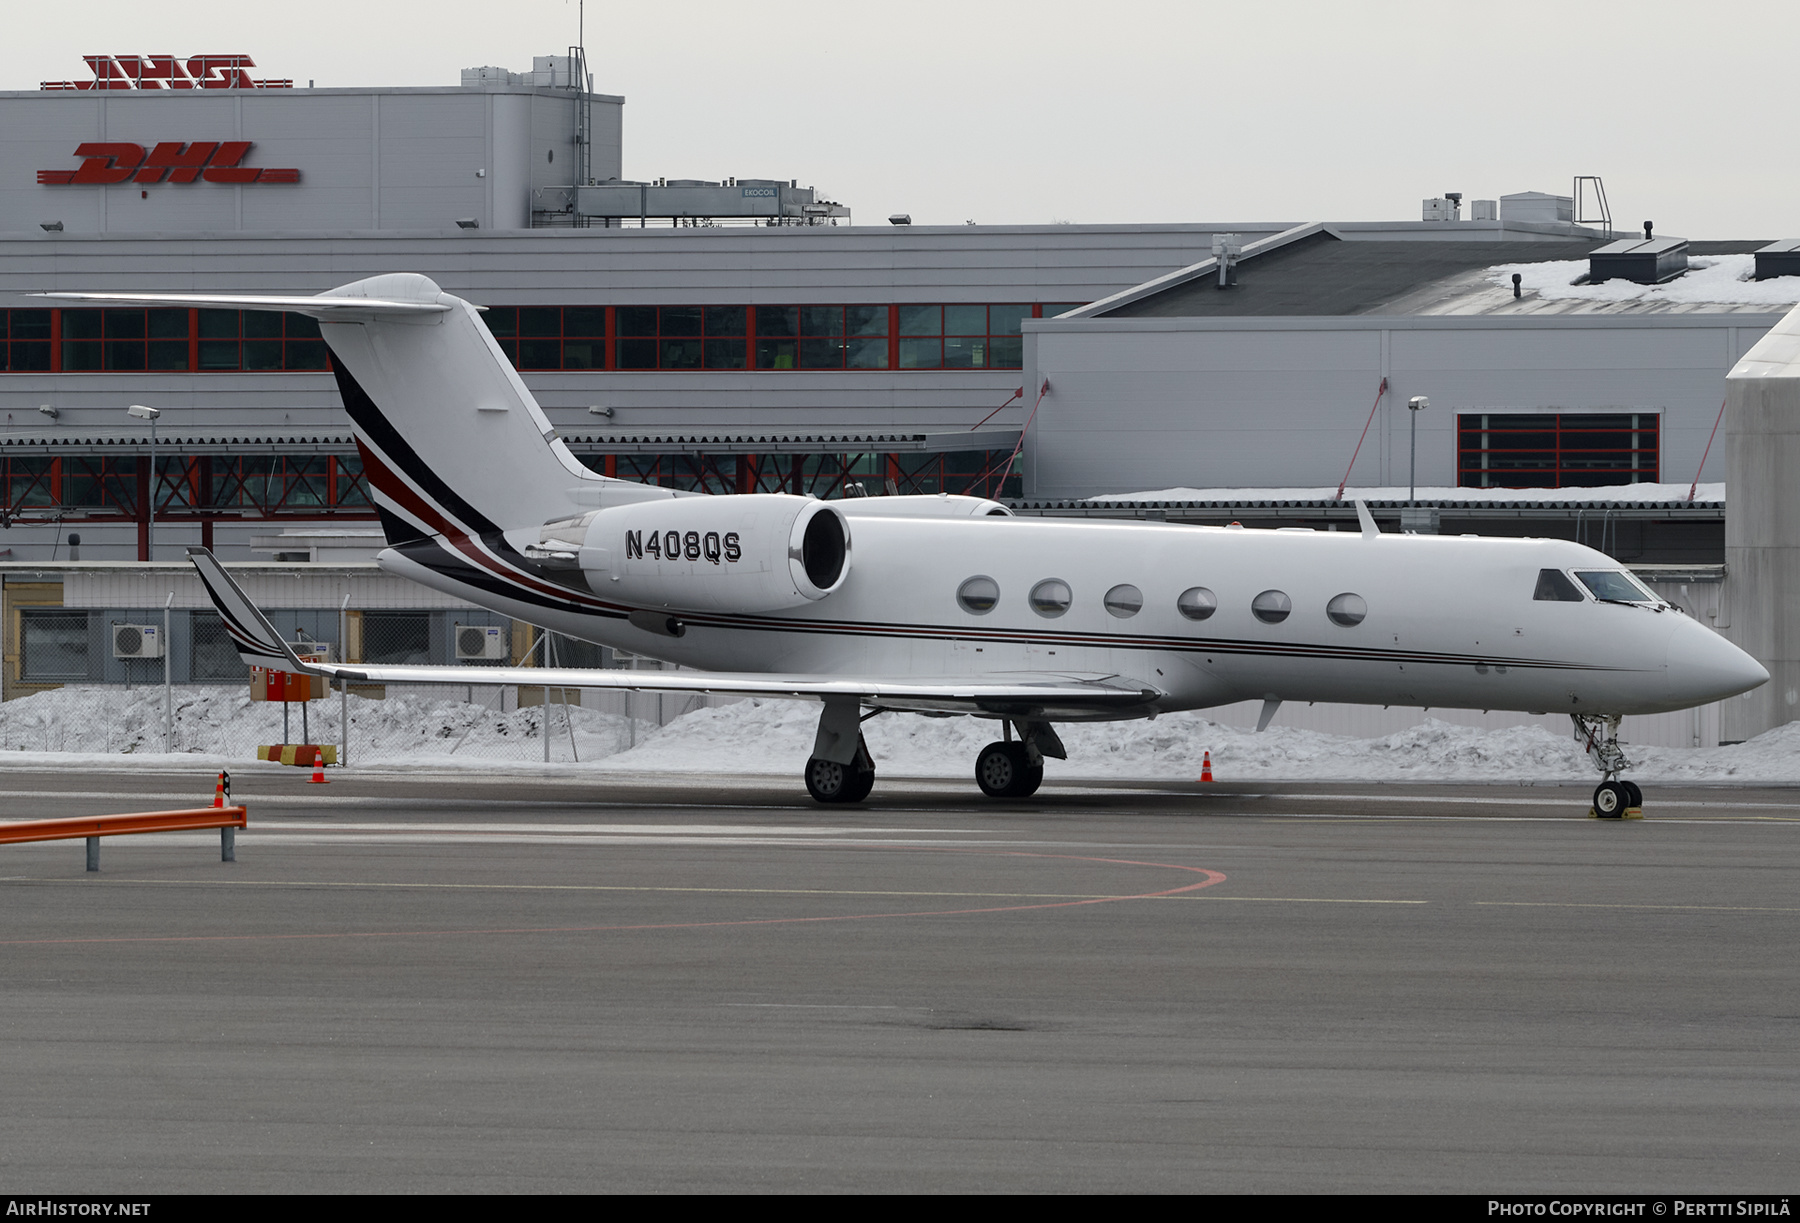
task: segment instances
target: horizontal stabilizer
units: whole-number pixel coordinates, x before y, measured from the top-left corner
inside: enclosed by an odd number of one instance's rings
[[[323,320],[351,321],[368,317],[443,314],[453,308],[448,303],[346,296],[212,294],[51,292],[31,296],[99,304],[182,307],[206,309],[231,309],[299,313]]]

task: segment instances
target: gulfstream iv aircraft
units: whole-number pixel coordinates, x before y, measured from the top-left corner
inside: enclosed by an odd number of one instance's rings
[[[369,278],[314,297],[53,293],[51,297],[297,312],[319,319],[388,541],[379,565],[435,589],[555,632],[680,664],[684,672],[486,668],[484,682],[743,694],[815,700],[824,706],[804,782],[819,802],[860,802],[875,778],[859,722],[879,712],[978,715],[1007,728],[977,756],[975,778],[990,797],[1025,797],[1039,786],[1045,757],[1066,758],[1056,723],[1139,718],[1248,700],[1263,701],[1263,726],[1282,701],[1323,701],[1568,713],[1602,773],[1594,810],[1614,816],[1642,801],[1615,736],[1620,716],[1680,709],[1747,691],[1768,679],[1761,665],[1651,592],[1606,554],[1563,541],[1383,535],[1359,503],[1360,534],[1016,518],[996,502],[947,495],[828,501],[776,493],[709,497],[606,478],[585,468],[565,446],[470,304],[416,274]],[[468,683],[467,668],[302,663],[207,551],[189,550],[246,662],[353,682]]]

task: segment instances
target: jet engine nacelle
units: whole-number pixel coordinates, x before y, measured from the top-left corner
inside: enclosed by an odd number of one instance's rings
[[[579,544],[578,564],[592,590],[628,603],[693,611],[768,612],[803,606],[841,588],[850,570],[850,534],[846,518],[833,506],[814,499],[782,494],[691,497],[618,506],[544,528],[545,543]]]

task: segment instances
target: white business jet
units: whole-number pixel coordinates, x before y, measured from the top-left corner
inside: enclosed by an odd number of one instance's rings
[[[471,305],[420,275],[394,273],[311,296],[48,294],[72,299],[296,312],[319,319],[389,545],[376,559],[388,572],[561,634],[672,662],[689,672],[484,667],[484,682],[736,694],[814,700],[824,705],[804,783],[818,802],[857,802],[869,795],[876,772],[859,724],[879,712],[980,716],[1002,722],[1004,734],[976,757],[978,785],[993,798],[1029,796],[1041,783],[1044,757],[1067,758],[1055,723],[1140,718],[1249,700],[1264,702],[1260,730],[1286,700],[1569,713],[1602,775],[1593,810],[1614,817],[1642,803],[1616,736],[1620,716],[1682,709],[1753,689],[1769,677],[1758,662],[1657,596],[1604,553],[1563,541],[1382,534],[1359,502],[1360,534],[1015,518],[998,502],[948,495],[828,501],[779,493],[708,497],[593,474],[570,453]],[[303,663],[205,549],[188,549],[245,661],[350,682],[467,684],[467,668]]]

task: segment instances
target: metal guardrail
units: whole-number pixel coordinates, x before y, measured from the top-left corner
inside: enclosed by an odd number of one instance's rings
[[[170,811],[132,813],[0,823],[0,844],[25,843],[67,839],[85,839],[87,843],[87,871],[99,871],[99,837],[157,832],[221,829],[221,861],[235,862],[235,829],[247,827],[247,807],[230,807],[208,807]]]

